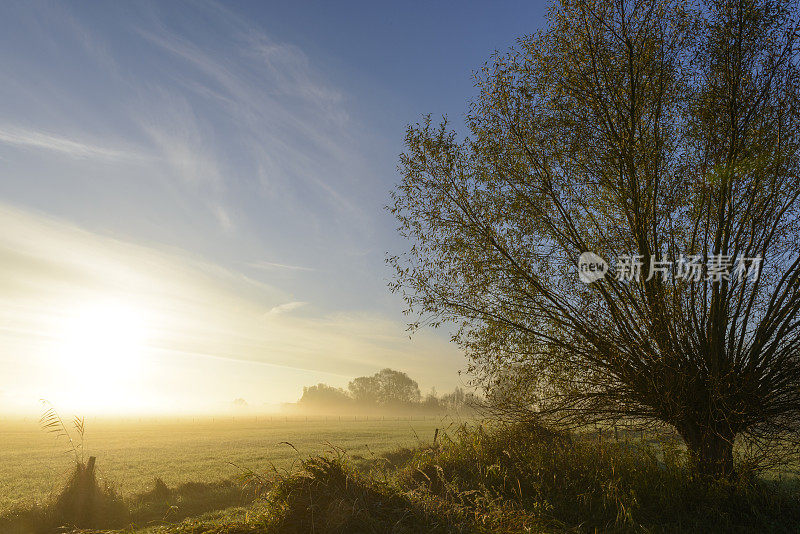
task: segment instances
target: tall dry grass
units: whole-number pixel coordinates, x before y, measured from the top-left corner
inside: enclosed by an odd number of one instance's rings
[[[405,533],[428,532],[450,533],[601,532],[800,532],[800,486],[795,482],[772,482],[745,475],[732,482],[692,478],[684,453],[674,443],[613,442],[549,433],[537,428],[518,425],[492,429],[464,427],[434,446],[424,446],[413,452],[405,451],[392,460],[406,462],[397,470],[389,460],[373,462],[369,475],[355,468],[345,454],[308,458],[296,472],[281,477],[265,491],[266,511],[248,521],[209,528],[195,522],[190,532],[285,533]]]

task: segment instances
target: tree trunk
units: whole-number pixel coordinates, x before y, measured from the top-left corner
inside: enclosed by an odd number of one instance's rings
[[[734,476],[733,447],[734,435],[706,429],[700,429],[681,433],[687,445],[692,469],[697,474],[703,477],[718,479]]]

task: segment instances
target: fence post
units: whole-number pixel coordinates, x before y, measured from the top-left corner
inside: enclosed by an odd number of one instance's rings
[[[87,476],[92,474],[93,473],[95,468],[96,458],[95,456],[90,456],[86,465],[85,471],[87,475]]]

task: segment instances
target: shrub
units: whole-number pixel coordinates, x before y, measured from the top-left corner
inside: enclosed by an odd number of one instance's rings
[[[271,532],[364,533],[414,533],[418,532],[447,533],[476,532],[466,516],[459,508],[442,506],[433,500],[424,500],[403,492],[393,485],[370,478],[351,469],[343,457],[339,456],[334,458],[314,457],[303,462],[300,472],[281,479],[267,496],[273,511],[270,523]]]

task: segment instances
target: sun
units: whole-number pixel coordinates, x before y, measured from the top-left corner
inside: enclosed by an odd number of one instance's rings
[[[142,374],[148,336],[144,310],[128,303],[115,301],[101,301],[76,308],[64,318],[60,334],[57,336],[56,355],[61,383],[60,389],[70,404],[83,408],[122,407],[121,404],[132,403],[131,393]]]

